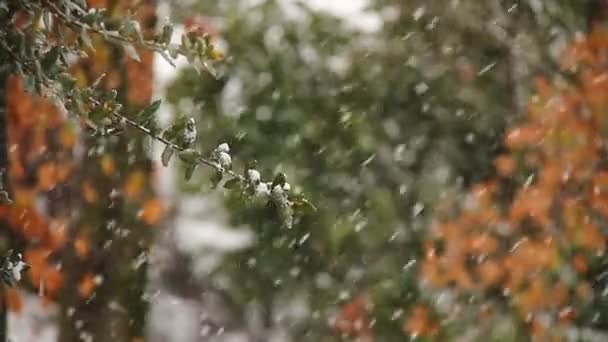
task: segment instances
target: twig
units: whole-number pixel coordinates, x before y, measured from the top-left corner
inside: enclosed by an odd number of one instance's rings
[[[141,125],[134,121],[129,119],[122,115],[117,113],[112,113],[112,115],[133,128],[134,128],[154,139],[170,147],[175,150],[180,151],[186,150],[178,145],[154,133],[147,128]],[[245,177],[231,170],[227,170],[217,163],[211,160],[207,159],[203,157],[198,157],[197,160],[202,164],[204,164],[213,168],[217,171],[223,173],[227,174],[235,178],[239,179],[239,181],[244,182],[246,181]]]

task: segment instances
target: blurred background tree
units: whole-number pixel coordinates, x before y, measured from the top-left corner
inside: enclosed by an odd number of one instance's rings
[[[451,299],[445,302],[443,315],[459,315],[452,320],[454,328],[462,330],[475,320],[478,328],[468,330],[478,336],[500,336],[499,331],[488,329],[497,326],[496,322],[510,322],[500,328],[510,330],[509,340],[531,339],[537,341],[569,337],[583,340],[606,339],[606,272],[606,193],[605,189],[607,176],[605,156],[606,100],[605,66],[608,37],[604,28],[597,24],[592,32],[572,43],[563,60],[563,73],[551,75],[551,80],[540,76],[536,81],[536,92],[530,99],[525,118],[505,133],[504,144],[509,150],[495,158],[497,177],[476,185],[464,201],[459,214],[449,213],[436,221],[427,240],[425,256],[421,274],[428,289],[435,288],[446,290],[451,287]],[[430,335],[431,318],[411,318],[407,325],[411,333]]]
[[[291,231],[260,218],[259,210],[236,207],[236,198],[226,200],[235,224],[248,224],[257,236],[251,248],[230,258],[210,277],[227,281],[216,283],[241,307],[260,305],[267,328],[276,323],[290,299],[303,298],[309,309],[303,319],[286,323],[294,340],[327,341],[334,335],[368,337],[374,335],[377,340],[397,340],[413,332],[404,318],[414,316],[424,320],[432,313],[423,306],[410,306],[417,301],[439,302],[435,292],[419,291],[417,270],[424,248],[423,240],[436,203],[458,202],[463,188],[493,175],[493,157],[502,151],[501,136],[505,127],[518,121],[527,104],[533,75],[559,73],[559,59],[566,43],[587,27],[591,2],[551,1],[540,2],[476,1],[373,1],[369,4],[375,19],[369,26],[352,27],[360,18],[339,18],[310,9],[304,2],[281,2],[269,0],[248,4],[238,1],[192,4],[175,13],[185,17],[193,7],[206,15],[192,20],[225,40],[229,63],[221,80],[197,77],[187,69],[167,93],[178,114],[199,115],[201,134],[212,139],[200,141],[229,141],[235,153],[244,160],[256,159],[263,165],[279,165],[268,172],[286,172],[288,180],[302,187],[292,190],[305,192],[320,210],[302,216]],[[196,186],[183,185],[184,191],[199,191],[205,182],[202,176]]]

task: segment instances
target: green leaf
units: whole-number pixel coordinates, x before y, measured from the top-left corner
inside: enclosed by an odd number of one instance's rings
[[[165,51],[161,50],[159,53],[171,66],[176,67],[175,63],[173,61],[170,57]]]
[[[138,117],[140,121],[145,122],[143,121],[148,121],[152,116],[159,108],[162,102],[161,100],[157,100],[153,102],[147,107],[138,113]]]
[[[189,164],[185,166],[185,179],[186,181],[190,180],[195,170],[198,165],[196,164]]]
[[[200,156],[199,152],[193,149],[185,149],[187,150],[180,151],[178,154],[179,158],[185,163],[191,164],[195,164]]]
[[[173,32],[173,25],[170,23],[168,23],[163,26],[161,35],[160,39],[160,43],[163,44],[169,44],[171,41],[172,36]]]
[[[134,20],[128,20],[124,22],[124,26],[122,30],[121,30],[123,34],[127,35],[128,37],[136,39],[140,42],[143,42],[143,36],[139,22],[138,22]]]
[[[39,93],[41,92],[41,88],[43,84],[44,74],[41,64],[39,60],[35,60],[34,62],[35,70],[35,78],[36,84],[35,82],[36,89]]]
[[[80,35],[80,39],[81,41],[85,46],[93,51],[95,51],[91,38],[86,28],[84,26],[81,30]]]
[[[174,152],[173,148],[169,145],[166,145],[161,155],[161,161],[163,165],[163,166],[167,167],[172,157]]]
[[[297,199],[292,202],[292,208],[297,211],[317,211],[317,208],[310,202],[307,199],[303,198],[299,198],[301,199]]]
[[[50,51],[46,53],[42,59],[41,64],[43,70],[48,71],[56,64],[59,58],[60,53],[60,49],[57,45],[50,50]]]
[[[228,189],[232,189],[237,188],[240,184],[240,179],[238,178],[234,178],[229,180],[224,183],[224,188]]]
[[[123,43],[122,45],[125,52],[128,57],[139,62],[141,62],[141,59],[137,51],[133,45],[129,43]]]
[[[212,188],[216,189],[218,185],[221,181],[223,177],[223,173],[218,171],[213,174],[210,179],[212,186]]]
[[[271,186],[271,190],[275,188],[275,186],[279,185],[281,187],[285,185],[287,178],[286,180],[286,175],[282,172],[280,172],[276,174],[274,178]]]
[[[75,87],[76,85],[76,81],[70,74],[66,73],[62,73],[57,76],[57,79],[65,89],[70,89]]]
[[[52,15],[50,12],[46,12],[44,13],[43,14],[43,20],[44,26],[47,31],[51,31]]]

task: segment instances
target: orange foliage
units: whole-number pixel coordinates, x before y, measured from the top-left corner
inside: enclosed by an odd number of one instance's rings
[[[97,280],[96,276],[90,273],[86,273],[82,278],[78,286],[78,292],[81,297],[81,298],[85,299],[91,296],[92,294],[99,284]]]
[[[134,200],[140,197],[144,191],[144,187],[146,183],[146,174],[141,170],[133,170],[128,176],[124,186],[124,190],[125,196],[129,199]]]
[[[42,293],[46,296],[53,297],[57,295],[63,284],[63,276],[60,270],[56,265],[52,264],[49,258],[52,252],[51,250],[42,248],[32,248],[25,251],[24,259],[31,267],[29,271],[29,277],[30,281],[34,286],[39,287]]]
[[[91,250],[89,239],[84,235],[82,234],[78,236],[77,237],[74,242],[74,248],[77,256],[82,260],[86,259],[89,255]]]
[[[151,198],[145,202],[142,209],[141,216],[142,221],[149,225],[153,225],[159,223],[163,216],[164,210],[164,203],[158,198]]]
[[[414,337],[423,337],[435,336],[439,331],[439,325],[438,321],[434,318],[429,309],[429,308],[423,305],[414,306],[409,315],[403,326],[403,330],[408,334]]]
[[[60,130],[59,135],[59,140],[61,144],[64,148],[69,150],[73,148],[75,146],[76,142],[76,137],[72,129],[72,128],[67,125]]]
[[[354,298],[343,306],[341,312],[334,322],[334,329],[341,334],[353,337],[357,337],[360,341],[373,341],[373,337],[368,314],[370,310],[370,304],[368,299],[365,296],[361,295]]]
[[[38,167],[38,185],[40,190],[45,191],[49,191],[53,189],[56,185],[58,180],[57,173],[57,169],[54,162],[47,162]]]
[[[6,96],[8,118],[9,178],[15,205],[0,208],[0,215],[8,220],[10,227],[25,241],[24,260],[32,266],[26,275],[34,287],[41,287],[45,296],[55,297],[62,286],[63,278],[53,254],[65,245],[68,221],[67,217],[54,217],[42,211],[41,201],[59,186],[66,183],[73,171],[73,165],[71,159],[71,150],[75,145],[75,137],[67,122],[65,113],[57,109],[49,100],[27,93],[21,80],[15,76],[8,79]],[[15,296],[10,295],[8,300],[13,302],[15,308],[19,306]]]
[[[116,170],[116,165],[113,157],[107,154],[105,154],[100,158],[99,162],[101,167],[102,173],[106,176],[111,176]]]
[[[497,172],[500,176],[506,177],[510,177],[515,173],[517,166],[515,159],[507,155],[496,157],[495,161],[495,165]]]
[[[55,219],[50,222],[50,239],[49,244],[53,250],[58,250],[64,246],[66,242],[66,238],[68,227],[69,222],[65,219]]]
[[[593,258],[605,254],[607,240],[600,227],[608,218],[608,167],[602,150],[608,136],[608,33],[597,28],[586,37],[578,39],[569,47],[564,59],[564,67],[577,71],[578,82],[573,84],[555,83],[543,78],[536,78],[537,94],[532,97],[524,121],[506,131],[504,142],[509,151],[494,159],[498,178],[474,187],[470,193],[475,205],[463,208],[459,216],[449,220],[435,222],[425,245],[425,257],[420,268],[421,275],[428,285],[438,289],[452,286],[457,292],[470,293],[489,299],[488,289],[497,289],[504,294],[521,319],[529,322],[529,331],[534,340],[553,339],[557,333],[533,317],[541,312],[550,318],[549,324],[571,324],[582,307],[595,296],[587,276]],[[411,334],[422,334],[429,326],[429,310],[423,306],[416,306],[405,322],[404,329]],[[571,269],[579,275],[576,283],[565,282],[559,270]],[[528,179],[513,190],[503,178]],[[492,312],[489,301],[483,303],[483,312]],[[488,184],[498,185],[489,191],[484,191]],[[528,173],[522,175],[521,166],[525,166]]]
[[[99,197],[97,190],[96,190],[93,185],[91,181],[86,180],[82,182],[82,193],[83,197],[87,203],[91,204],[97,202]]]
[[[120,165],[111,155],[91,156],[99,159],[92,163],[87,155],[78,166],[73,155],[74,147],[87,144],[78,135],[77,123],[68,121],[66,112],[57,108],[50,100],[28,93],[25,89],[23,81],[14,76],[8,79],[6,95],[8,127],[9,184],[14,203],[10,206],[0,206],[0,217],[6,220],[24,245],[23,257],[31,267],[26,276],[33,287],[38,289],[47,301],[56,298],[63,284],[64,276],[60,264],[64,247],[72,245],[84,271],[77,287],[79,295],[84,298],[89,297],[100,284],[89,268],[94,255],[91,250],[96,244],[95,234],[85,229],[70,231],[78,226],[73,220],[71,204],[76,203],[80,211],[95,210],[102,202],[112,189],[119,189],[123,186],[125,196],[141,207],[141,221],[151,225],[160,222],[165,208],[159,198],[148,198],[150,173],[137,166]],[[117,50],[106,47],[99,35],[91,35],[96,53],[69,68],[80,86],[86,86],[103,73],[109,74],[101,86],[108,90],[125,86],[126,104],[134,107],[146,105],[152,96],[153,52],[140,50],[141,63],[125,57],[118,58]],[[151,1],[139,3],[133,12],[133,1],[119,1],[109,14],[125,16],[127,12],[142,23],[145,35],[149,35],[149,29],[154,24],[155,6]],[[9,292],[9,306],[16,311],[21,307],[16,293]],[[73,176],[78,172],[88,171],[90,165],[100,166],[85,178]],[[107,0],[89,0],[89,5],[95,7],[105,7]],[[20,26],[32,19],[26,16],[19,16],[14,25]],[[117,174],[128,174],[128,180],[115,178]],[[114,63],[126,63],[126,68],[119,67]],[[118,183],[105,187],[107,180]]]

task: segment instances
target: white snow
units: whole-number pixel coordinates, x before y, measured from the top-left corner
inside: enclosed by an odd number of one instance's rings
[[[9,340],[13,342],[53,342],[57,341],[57,330],[56,321],[58,318],[58,309],[56,304],[52,303],[43,304],[42,298],[23,291],[19,291],[23,302],[22,312],[18,313],[9,312],[8,319],[8,324]]]

